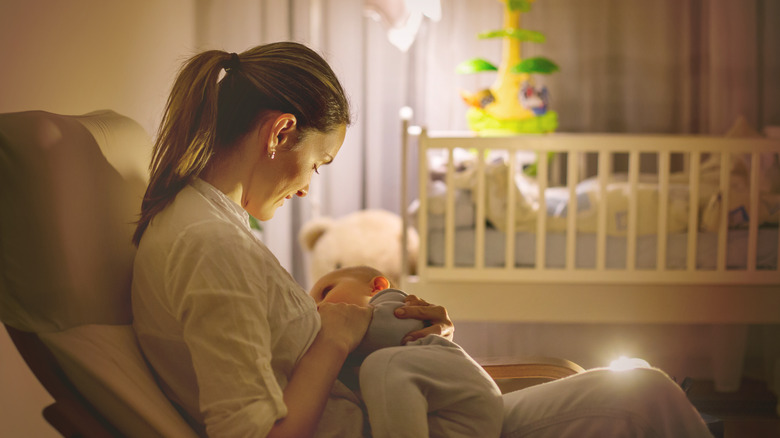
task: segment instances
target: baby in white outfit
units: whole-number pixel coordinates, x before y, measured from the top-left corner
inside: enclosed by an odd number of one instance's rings
[[[318,302],[341,302],[374,307],[373,319],[362,342],[350,356],[342,373],[342,381],[361,395],[367,409],[373,437],[496,437],[500,436],[503,417],[503,403],[500,391],[488,374],[464,351],[456,344],[438,335],[431,335],[403,344],[403,340],[407,333],[423,328],[422,321],[396,318],[393,310],[404,305],[405,293],[396,289],[390,289],[390,283],[380,271],[366,266],[341,268],[325,275],[316,282],[309,294]]]

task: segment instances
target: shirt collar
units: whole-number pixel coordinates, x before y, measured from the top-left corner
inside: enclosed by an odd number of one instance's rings
[[[202,179],[195,177],[189,184],[194,188],[222,211],[227,214],[227,216],[247,229],[251,230],[249,219],[249,214],[240,206],[218,189]]]

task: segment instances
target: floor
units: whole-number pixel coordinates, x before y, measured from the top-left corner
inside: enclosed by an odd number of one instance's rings
[[[723,420],[723,438],[780,438],[780,419],[777,412],[778,400],[777,396],[767,389],[766,385],[762,382],[746,379],[742,384],[739,391],[732,393],[720,393],[715,391],[713,383],[705,380],[697,381],[692,381],[687,393],[690,400],[702,413]]]

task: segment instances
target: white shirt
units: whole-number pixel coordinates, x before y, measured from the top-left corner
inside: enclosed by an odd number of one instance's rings
[[[156,373],[167,396],[181,407],[196,424],[204,425],[209,436],[265,437],[275,421],[288,413],[281,396],[296,362],[306,351],[320,328],[320,320],[314,302],[251,231],[247,213],[221,192],[204,181],[197,179],[182,190],[171,204],[154,218],[144,234],[135,259],[132,292],[135,330],[144,353]]]

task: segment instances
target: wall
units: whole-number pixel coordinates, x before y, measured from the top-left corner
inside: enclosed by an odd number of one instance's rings
[[[195,0],[137,0],[130,2],[107,2],[99,0],[31,0],[0,2],[0,113],[38,109],[67,114],[80,114],[99,109],[109,108],[129,116],[140,122],[151,134],[155,131],[172,79],[182,60],[195,50]],[[0,330],[0,436],[12,438],[33,436],[42,438],[59,435],[42,419],[41,410],[51,399],[27,369],[4,330]]]
[[[77,0],[66,2],[51,0],[34,0],[22,2],[0,2],[0,58],[3,66],[0,70],[0,112],[7,112],[38,109],[62,113],[79,114],[98,109],[110,108],[136,119],[151,132],[155,130],[173,77],[183,59],[194,51],[194,0],[114,2],[94,0]]]

